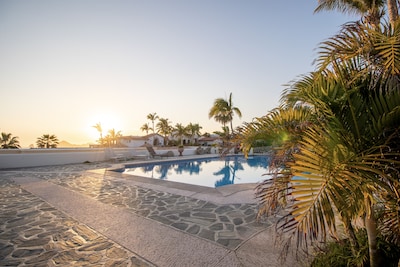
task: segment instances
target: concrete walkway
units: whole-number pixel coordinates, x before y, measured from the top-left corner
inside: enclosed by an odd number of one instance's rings
[[[226,186],[216,189],[131,176],[108,171],[112,166],[106,163],[96,163],[46,167],[0,171],[0,222],[0,266],[64,266],[68,265],[81,266],[300,266],[290,257],[284,265],[278,261],[280,249],[275,247],[271,226],[273,221],[256,222],[257,207],[253,195],[254,184]]]

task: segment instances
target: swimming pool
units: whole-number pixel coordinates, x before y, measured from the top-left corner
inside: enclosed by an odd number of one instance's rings
[[[269,162],[269,158],[265,156],[254,156],[247,159],[242,156],[228,156],[222,158],[218,157],[214,158],[200,159],[182,160],[154,163],[145,163],[139,166],[127,165],[123,171],[124,174],[134,175],[171,181],[211,187],[217,187],[231,184],[252,183],[256,183],[268,178],[264,175],[268,172],[267,167]]]

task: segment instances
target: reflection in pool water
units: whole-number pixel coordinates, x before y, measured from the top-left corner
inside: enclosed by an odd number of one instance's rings
[[[242,156],[229,156],[222,158],[215,158],[172,161],[157,163],[146,163],[140,166],[126,166],[123,173],[127,174],[147,177],[185,183],[213,187],[217,187],[230,184],[249,183],[256,183],[268,178],[264,175],[268,172],[267,168],[269,159],[265,156],[254,156],[247,159]]]

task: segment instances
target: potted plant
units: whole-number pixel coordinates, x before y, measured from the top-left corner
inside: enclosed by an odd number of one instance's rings
[[[179,145],[178,148],[179,156],[182,156],[182,152],[184,151],[184,146],[183,145]]]

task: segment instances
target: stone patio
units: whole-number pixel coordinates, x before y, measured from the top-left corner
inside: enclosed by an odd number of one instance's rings
[[[274,246],[272,231],[273,218],[262,222],[256,220],[257,207],[253,195],[254,184],[225,186],[217,189],[132,176],[109,171],[120,166],[106,163],[97,163],[42,167],[0,171],[0,221],[0,265],[5,266],[185,266],[284,266],[279,261],[279,249]],[[290,266],[300,266],[291,256],[284,265]]]

